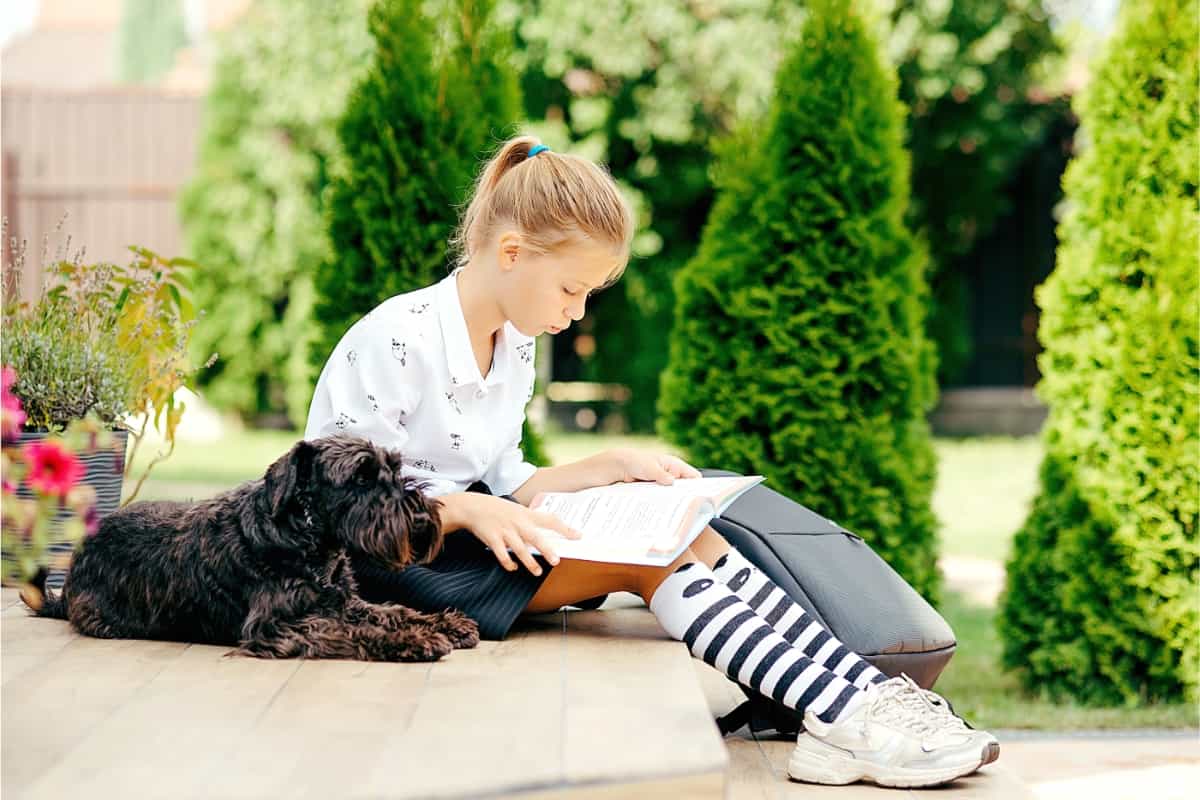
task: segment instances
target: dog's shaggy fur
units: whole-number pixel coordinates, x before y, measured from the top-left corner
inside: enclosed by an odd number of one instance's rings
[[[66,619],[82,634],[106,638],[148,638],[237,645],[236,653],[264,657],[350,658],[395,661],[434,661],[457,647],[472,647],[479,642],[477,624],[456,610],[426,615],[400,605],[368,603],[359,597],[347,554],[349,548],[396,568],[430,561],[442,548],[438,501],[425,497],[409,479],[401,477],[401,455],[355,437],[337,436],[300,442],[268,469],[265,476],[202,502],[136,502],[104,519],[96,536],[87,539],[71,564],[61,596],[45,602],[38,615]]]

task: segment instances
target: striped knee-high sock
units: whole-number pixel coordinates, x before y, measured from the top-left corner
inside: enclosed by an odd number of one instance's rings
[[[732,591],[772,625],[776,632],[819,664],[860,688],[887,680],[887,676],[871,665],[833,636],[828,630],[796,603],[764,573],[756,567],[736,550],[732,549],[715,563],[713,572]]]
[[[693,655],[720,670],[732,679],[801,712],[810,710],[824,722],[831,723],[852,712],[865,700],[864,692],[826,669],[789,644],[746,604],[734,594],[703,564],[693,562],[682,565],[662,582],[650,600],[649,607],[669,635],[687,644]]]

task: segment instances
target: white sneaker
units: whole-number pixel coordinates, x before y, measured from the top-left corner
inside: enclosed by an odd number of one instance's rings
[[[936,692],[922,688],[904,673],[900,676],[908,683],[914,695],[922,701],[934,715],[943,718],[943,724],[953,730],[963,731],[972,736],[980,743],[983,754],[982,766],[996,761],[999,757],[1000,747],[998,740],[988,731],[973,728],[955,713],[947,700]]]
[[[788,766],[788,776],[800,781],[836,785],[843,785],[863,780],[890,787],[925,787],[943,784],[974,771],[983,763],[985,745],[968,732],[951,727],[943,717],[928,710],[919,711],[912,701],[911,679],[904,676],[868,686],[861,706],[840,721],[830,724],[821,721],[810,710],[804,714],[805,731],[800,734]]]

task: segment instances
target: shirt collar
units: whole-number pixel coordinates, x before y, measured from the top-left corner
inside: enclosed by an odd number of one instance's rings
[[[454,385],[478,384],[490,387],[502,383],[518,360],[515,349],[519,344],[532,339],[521,334],[507,320],[497,333],[492,364],[487,379],[482,378],[472,347],[457,285],[456,276],[461,266],[437,284],[437,303],[439,319],[444,342],[448,369]]]

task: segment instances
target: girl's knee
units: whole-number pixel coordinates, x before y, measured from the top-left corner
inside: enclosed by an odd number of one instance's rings
[[[704,563],[702,559],[690,546],[668,565],[660,567],[643,567],[640,571],[640,584],[638,592],[644,601],[648,604],[660,585],[672,574],[686,564],[693,563]]]
[[[690,549],[695,553],[697,559],[711,568],[732,548],[729,542],[709,525],[701,533],[692,544]]]

